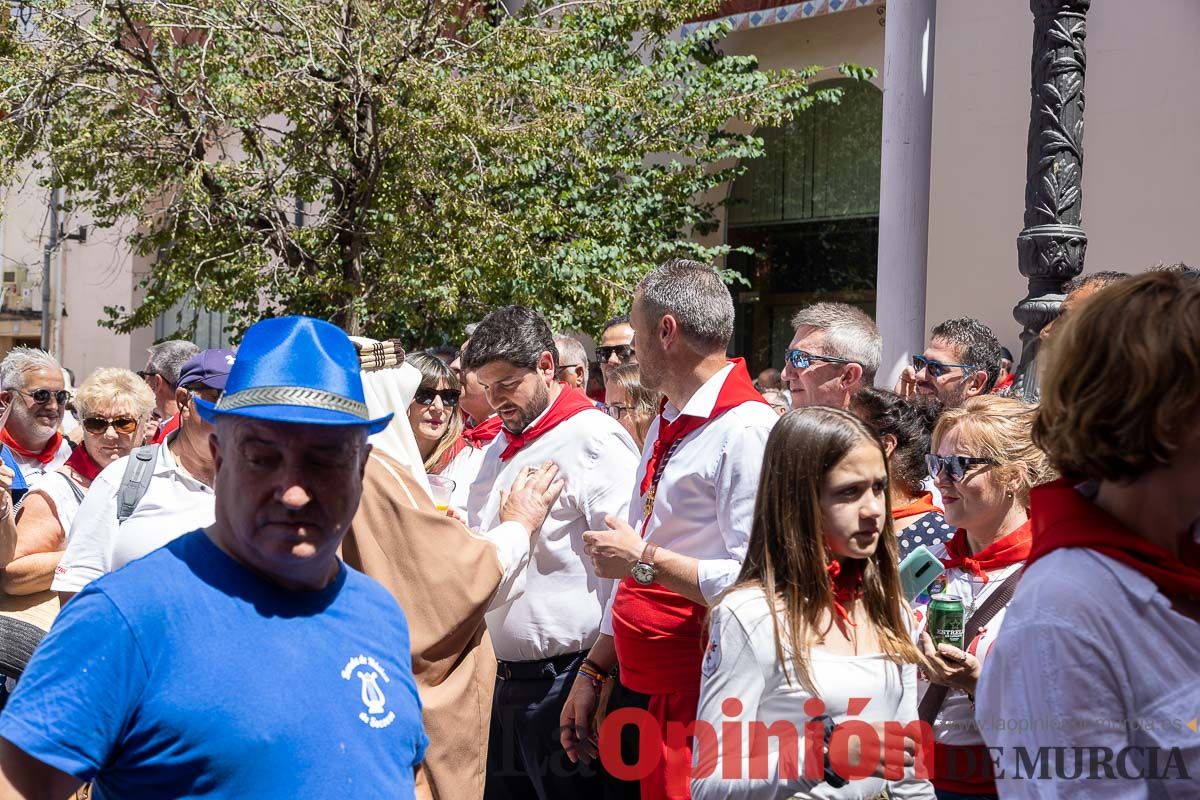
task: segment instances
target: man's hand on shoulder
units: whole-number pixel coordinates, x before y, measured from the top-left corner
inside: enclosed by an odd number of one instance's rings
[[[557,479],[558,467],[552,462],[547,461],[539,468],[526,467],[517,475],[508,491],[501,491],[501,502],[499,516],[501,523],[515,521],[524,526],[533,536],[538,532],[563,489],[565,484],[563,480]]]

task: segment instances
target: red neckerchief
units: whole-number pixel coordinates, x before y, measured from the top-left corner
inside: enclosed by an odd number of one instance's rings
[[[893,520],[934,512],[941,514],[942,510],[932,503],[932,493],[924,493],[915,499],[904,505],[898,507],[894,506],[892,510],[892,516]]]
[[[430,471],[431,474],[440,474],[454,459],[460,453],[469,446],[466,440],[460,436],[450,448],[445,451],[434,465]]]
[[[657,438],[653,446],[640,487],[640,494],[645,497],[654,484],[660,460],[669,452],[672,446],[692,432],[731,409],[748,402],[767,402],[754,387],[742,358],[730,359],[734,367],[724,380],[711,413],[706,417],[681,414],[672,422],[667,422],[661,413],[667,402],[665,397],[659,405],[660,425]]]
[[[50,463],[55,457],[63,440],[61,433],[56,431],[42,451],[37,452],[26,449],[14,440],[7,429],[0,430],[0,443],[6,445],[16,454],[25,458],[33,458],[43,465]]]
[[[160,426],[151,444],[162,444],[170,434],[179,429],[181,423],[179,414],[176,414],[164,421]]]
[[[502,427],[502,419],[498,416],[492,416],[481,423],[465,430],[461,435],[463,440],[475,449],[481,449],[495,439]]]
[[[1023,525],[993,543],[979,552],[973,555],[968,552],[968,538],[965,531],[959,529],[946,545],[948,557],[941,560],[945,569],[964,568],[987,583],[988,579],[986,572],[1026,561],[1030,555],[1032,544],[1032,521],[1026,521]]]
[[[508,444],[500,455],[501,462],[507,461],[517,454],[523,447],[540,437],[564,421],[586,410],[595,410],[594,404],[579,390],[560,383],[559,395],[540,419],[520,433],[504,430]]]
[[[93,481],[104,468],[90,456],[84,444],[77,445],[63,466],[69,467],[89,482]]]
[[[1087,548],[1127,565],[1148,578],[1167,596],[1200,598],[1200,568],[1184,562],[1164,549],[1131,531],[1098,506],[1078,493],[1070,481],[1061,479],[1034,489],[1031,496],[1034,533],[1034,546],[1026,566],[1060,548]]]
[[[827,571],[830,579],[830,588],[834,598],[834,609],[836,616],[853,627],[857,627],[843,604],[861,597],[865,565],[865,559],[848,559],[845,565],[836,559],[831,559],[827,567]]]

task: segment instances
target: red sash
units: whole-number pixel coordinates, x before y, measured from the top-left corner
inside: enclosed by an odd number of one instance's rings
[[[1166,596],[1200,598],[1200,567],[1184,562],[1159,546],[1146,540],[1127,528],[1101,508],[1078,493],[1069,481],[1061,479],[1032,490],[1031,497],[1034,536],[1033,547],[1026,566],[1057,549],[1074,547],[1091,549],[1136,570],[1151,580]]]
[[[492,416],[481,423],[466,430],[462,433],[462,439],[475,449],[481,449],[493,441],[500,432],[502,427],[502,419],[498,416]]]
[[[89,482],[93,481],[104,468],[90,456],[84,444],[77,445],[71,455],[66,461],[64,465],[72,469]]]
[[[1032,522],[1028,521],[1017,529],[996,541],[973,556],[968,551],[969,545],[966,532],[960,529],[946,545],[948,558],[940,559],[946,569],[963,568],[988,582],[986,572],[1026,561],[1030,556],[1032,545]]]
[[[520,451],[523,447],[551,430],[559,424],[577,414],[587,410],[595,410],[595,405],[579,390],[560,383],[559,395],[540,419],[520,433],[515,433],[505,430],[507,445],[500,455],[500,461],[508,461]]]
[[[40,452],[28,450],[15,441],[10,434],[7,428],[0,429],[0,443],[7,446],[16,454],[25,458],[33,458],[43,465],[50,463],[56,456],[63,440],[61,433],[56,431]]]
[[[699,691],[706,636],[705,622],[707,609],[657,584],[643,586],[628,576],[618,584],[612,611],[613,636],[621,671],[621,682],[632,690],[648,694],[667,694],[684,691]]]

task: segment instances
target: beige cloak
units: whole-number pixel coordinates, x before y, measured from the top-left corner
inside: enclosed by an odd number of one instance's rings
[[[406,615],[411,634],[413,670],[420,696],[429,745],[417,782],[417,797],[422,800],[479,800],[483,793],[496,662],[483,617],[504,573],[493,545],[436,509],[409,469],[376,447],[368,461],[360,506],[341,548],[344,561],[383,584],[395,596]]]

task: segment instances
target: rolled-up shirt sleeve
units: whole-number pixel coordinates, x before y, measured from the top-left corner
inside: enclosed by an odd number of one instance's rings
[[[751,424],[731,432],[720,453],[715,474],[717,523],[730,558],[716,559],[700,559],[698,566],[699,590],[710,605],[727,589],[736,582],[746,553],[753,521],[754,507],[766,443],[770,430],[768,426]]]

